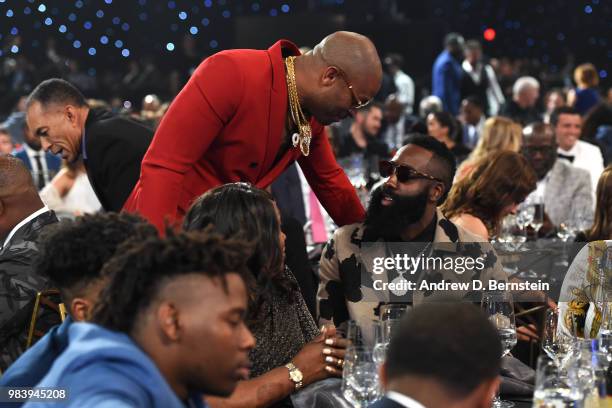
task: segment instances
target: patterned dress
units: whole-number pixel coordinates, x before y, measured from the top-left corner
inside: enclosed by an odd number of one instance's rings
[[[310,313],[300,292],[296,290],[288,294],[275,294],[270,301],[264,302],[260,308],[255,323],[250,326],[256,340],[256,345],[249,355],[253,365],[251,371],[253,377],[257,377],[275,368],[283,366],[292,360],[295,356],[304,346],[318,335],[319,331],[315,322]],[[285,267],[285,278],[297,285],[297,281],[289,269]]]

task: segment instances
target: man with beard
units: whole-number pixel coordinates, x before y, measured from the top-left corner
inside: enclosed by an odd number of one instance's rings
[[[558,159],[557,154],[557,144],[555,140],[555,135],[551,126],[543,123],[534,123],[524,128],[522,153],[534,169],[538,178],[537,188],[526,200],[536,197],[543,198],[545,217],[543,232],[547,232],[553,227],[571,219],[572,211],[584,213],[587,217],[592,214],[593,205],[590,176],[586,170],[575,167],[566,160]]]
[[[383,115],[383,111],[381,105],[377,104],[370,104],[356,112],[354,120],[348,132],[340,137],[337,159],[345,159],[355,157],[361,157],[367,175],[375,172],[378,165],[378,161],[390,157],[386,143],[379,139],[379,135],[381,127]]]
[[[376,315],[380,302],[420,303],[445,299],[480,301],[481,295],[469,290],[436,291],[420,290],[422,283],[451,282],[469,283],[471,289],[478,289],[472,284],[477,280],[486,285],[490,280],[507,280],[493,250],[478,244],[481,239],[449,221],[437,208],[449,191],[456,169],[454,157],[445,145],[429,136],[417,134],[408,138],[407,144],[398,151],[392,161],[381,161],[380,166],[381,176],[386,177],[383,184],[373,192],[364,223],[351,224],[338,229],[324,250],[320,266],[320,283],[318,292],[319,314],[322,321],[333,321],[337,326],[349,319],[356,320],[362,328],[367,328]],[[400,266],[394,263],[396,258],[407,257],[413,260],[442,259],[443,267],[440,262],[418,267]],[[482,265],[464,269],[454,262],[455,267],[447,267],[447,261],[462,258],[481,258]],[[409,282],[417,286],[404,289],[382,289],[378,281],[393,283]],[[385,261],[381,268],[381,258]]]

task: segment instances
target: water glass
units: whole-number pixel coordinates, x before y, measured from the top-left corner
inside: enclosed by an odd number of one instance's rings
[[[379,378],[378,367],[373,358],[373,351],[369,348],[358,346],[354,346],[347,349],[345,357],[345,364],[343,369],[342,390],[344,398],[356,408],[360,408],[368,406],[380,398],[382,394]]]
[[[545,355],[541,355],[538,359],[536,374],[536,380],[534,393],[533,408],[565,407],[570,408],[582,407],[583,395],[578,386],[575,372],[565,370],[552,359]]]
[[[499,292],[485,292],[482,299],[481,306],[489,317],[489,319],[497,329],[502,343],[502,357],[508,354],[512,348],[516,345],[517,339],[514,310],[511,293],[503,291]],[[514,402],[504,401],[497,395],[492,403],[494,408],[509,408],[514,406]]]

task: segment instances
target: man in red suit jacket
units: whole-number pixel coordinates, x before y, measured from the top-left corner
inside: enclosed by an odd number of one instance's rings
[[[195,198],[211,188],[228,182],[245,181],[265,189],[293,162],[297,160],[314,192],[336,223],[342,225],[360,221],[364,216],[364,210],[349,180],[336,162],[323,126],[342,119],[376,94],[380,86],[382,71],[376,48],[370,40],[356,33],[337,32],[327,37],[310,52],[302,55],[293,43],[282,39],[267,50],[229,50],[218,53],[204,60],[175,99],[164,117],[142,162],[140,178],[123,208],[128,211],[139,212],[161,230],[165,221],[180,221]],[[290,114],[285,59],[294,55],[295,81],[300,105],[312,129],[309,155],[305,156],[291,141],[298,129]]]

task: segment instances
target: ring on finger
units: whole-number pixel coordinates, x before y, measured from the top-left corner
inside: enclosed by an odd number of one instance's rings
[[[344,366],[345,360],[340,358],[336,361],[337,366],[343,368]]]

